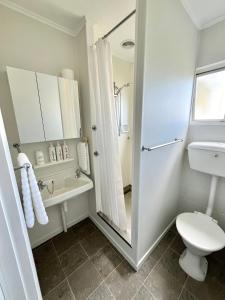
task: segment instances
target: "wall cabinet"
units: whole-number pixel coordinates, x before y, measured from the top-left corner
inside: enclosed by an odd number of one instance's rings
[[[37,84],[39,93],[41,110],[42,114],[44,128],[45,138],[47,140],[55,140],[64,138],[63,134],[61,114],[60,101],[59,97],[58,80],[56,76],[47,75],[47,74],[36,73],[37,79]]]
[[[7,67],[7,71],[12,99],[20,141],[22,143],[29,143],[63,139],[74,138],[79,138],[81,126],[80,119],[80,109],[79,104],[78,85],[77,81],[61,78],[55,76],[9,67]]]
[[[81,122],[80,121],[80,108],[79,104],[78,85],[77,81],[72,80],[63,78],[58,78],[60,96],[61,106],[62,119],[63,129],[63,133],[65,138],[80,137]]]
[[[41,111],[38,92],[37,88],[36,77],[35,72],[18,69],[7,67],[7,71],[10,87],[11,93],[14,109],[17,126],[19,134],[20,142],[25,143],[40,142],[45,140]]]

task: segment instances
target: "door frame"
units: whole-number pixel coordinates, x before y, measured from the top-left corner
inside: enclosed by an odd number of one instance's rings
[[[20,198],[15,175],[12,162],[8,143],[1,112],[0,110],[0,220],[1,231],[0,238],[0,287],[3,292],[5,299],[10,300],[18,299],[31,300],[41,300],[42,297],[31,247],[25,222]]]

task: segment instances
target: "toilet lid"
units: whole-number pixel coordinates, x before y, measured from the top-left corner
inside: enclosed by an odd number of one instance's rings
[[[202,249],[203,250],[211,252],[216,251],[222,249],[225,245],[225,233],[217,224],[212,218],[205,214],[199,213],[183,213],[177,216],[176,223],[177,229],[180,235],[189,243],[194,246]]]

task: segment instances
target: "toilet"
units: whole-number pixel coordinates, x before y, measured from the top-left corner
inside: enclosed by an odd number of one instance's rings
[[[199,281],[204,281],[207,273],[208,265],[207,259],[204,257],[214,252],[223,249],[225,246],[225,234],[218,224],[216,220],[211,217],[213,210],[217,185],[219,177],[225,177],[225,143],[211,142],[195,142],[188,145],[188,153],[190,168],[200,172],[210,174],[212,175],[210,189],[209,198],[207,208],[205,213],[199,212],[185,212],[177,216],[176,221],[176,227],[186,247],[179,259],[179,263],[182,269],[191,277]]]

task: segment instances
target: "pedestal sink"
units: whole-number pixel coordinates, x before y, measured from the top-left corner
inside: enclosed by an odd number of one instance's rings
[[[46,208],[49,207],[56,205],[60,205],[63,227],[65,232],[67,231],[66,218],[67,206],[67,202],[68,200],[72,201],[72,197],[73,198],[93,188],[93,184],[92,180],[82,173],[81,174],[79,178],[75,178],[69,177],[64,179],[62,184],[59,188],[55,188],[53,193],[51,195],[49,192],[46,188],[41,192],[44,205]]]

